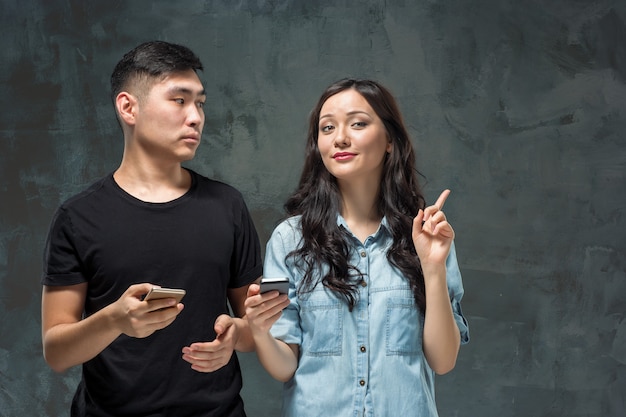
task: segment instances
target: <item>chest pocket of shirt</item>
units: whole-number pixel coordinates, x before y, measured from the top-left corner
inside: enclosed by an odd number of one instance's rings
[[[343,324],[342,315],[342,306],[339,300],[313,299],[309,299],[305,301],[301,301],[301,307],[300,311],[303,333],[302,346],[303,354],[309,356],[336,356],[341,355],[342,347],[342,328]]]
[[[418,308],[413,298],[391,298],[387,299],[386,318],[386,355],[410,355],[422,353],[423,320],[423,316],[419,313]]]

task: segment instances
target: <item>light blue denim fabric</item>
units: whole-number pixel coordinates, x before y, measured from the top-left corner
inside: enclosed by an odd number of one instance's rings
[[[406,279],[387,261],[386,254],[392,240],[385,218],[375,234],[367,238],[364,244],[352,235],[349,243],[352,248],[351,262],[364,274],[364,284],[360,287],[358,303],[351,313],[345,303],[320,284],[310,293],[296,296],[296,289],[302,276],[294,264],[293,258],[285,259],[286,255],[300,244],[299,217],[293,217],[281,223],[274,231],[266,247],[264,275],[268,277],[288,276],[290,280],[289,296],[291,303],[271,329],[273,336],[288,343],[300,345],[299,365],[293,378],[284,385],[282,415],[286,417],[346,416],[390,417],[437,416],[434,385],[434,374],[428,365],[422,350],[423,316],[417,307]],[[464,292],[453,244],[446,264],[448,288],[455,319],[459,327],[462,344],[469,341],[468,325],[462,314],[460,302]],[[338,224],[348,230],[347,223],[338,215]]]

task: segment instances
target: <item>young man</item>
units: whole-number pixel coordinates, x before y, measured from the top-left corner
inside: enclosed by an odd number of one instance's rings
[[[42,333],[44,357],[53,370],[60,372],[82,363],[82,378],[72,403],[71,416],[245,416],[239,393],[242,385],[240,369],[234,350],[251,351],[254,346],[246,320],[242,319],[247,287],[263,274],[259,240],[241,193],[228,185],[211,180],[181,166],[182,162],[193,158],[200,141],[204,120],[203,105],[207,97],[196,71],[203,69],[200,60],[187,47],[163,42],[147,42],[126,53],[111,76],[112,97],[124,137],[124,155],[118,169],[64,203],[54,215],[45,250],[42,303]],[[172,298],[144,300],[144,295],[154,286],[182,288],[187,292],[181,304]],[[228,302],[236,317],[229,316]]]

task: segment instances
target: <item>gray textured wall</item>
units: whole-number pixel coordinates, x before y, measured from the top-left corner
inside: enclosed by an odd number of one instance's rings
[[[374,0],[262,0],[148,1],[2,0],[0,11],[0,270],[0,416],[65,416],[79,375],[76,369],[60,376],[50,371],[42,360],[40,334],[40,283],[42,248],[52,212],[61,201],[117,166],[123,142],[108,97],[108,76],[120,55],[143,40],[160,39],[187,44],[201,56],[207,68],[204,75],[209,96],[204,141],[192,166],[205,174],[233,184],[245,194],[264,243],[281,213],[281,205],[299,175],[307,113],[326,84],[348,75],[374,78],[386,84],[398,97],[417,148],[420,170],[427,175],[426,194],[431,201],[444,186],[454,190],[445,208],[457,232],[458,253],[466,288],[465,311],[471,323],[472,343],[462,349],[455,372],[438,379],[438,403],[442,416],[626,416],[626,245],[624,229],[626,221],[626,1],[413,0],[379,2]],[[250,417],[276,416],[280,388],[260,370],[253,355],[244,355],[245,396]]]

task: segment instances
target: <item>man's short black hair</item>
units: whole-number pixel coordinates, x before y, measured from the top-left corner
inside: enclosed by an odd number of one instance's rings
[[[152,41],[143,43],[126,53],[116,66],[111,76],[111,94],[114,102],[118,94],[126,88],[128,88],[128,83],[136,77],[143,78],[157,78],[164,77],[174,72],[185,71],[190,69],[196,71],[203,70],[203,66],[199,58],[188,48],[181,45],[160,41]]]

